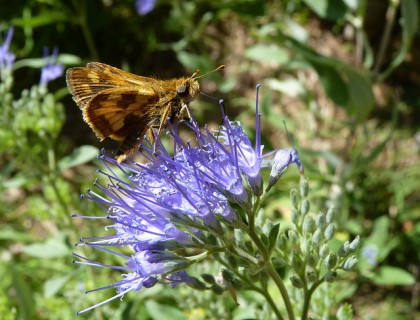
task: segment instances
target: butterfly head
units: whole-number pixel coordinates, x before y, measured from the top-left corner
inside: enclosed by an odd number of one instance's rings
[[[188,103],[193,100],[199,91],[199,84],[197,80],[191,78],[187,78],[178,85],[176,90],[177,92],[178,97],[186,103]]]

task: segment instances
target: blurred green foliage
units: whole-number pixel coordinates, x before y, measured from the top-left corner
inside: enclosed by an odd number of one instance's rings
[[[227,112],[252,128],[255,106],[254,87],[260,81],[264,90],[261,99],[265,151],[289,145],[283,126],[285,120],[301,155],[312,190],[311,205],[320,211],[333,204],[337,209],[340,233],[336,235],[337,246],[359,233],[364,241],[357,273],[350,276],[348,287],[336,288],[336,298],[353,303],[353,313],[360,319],[407,319],[419,317],[418,289],[420,269],[419,144],[420,76],[419,5],[417,0],[359,1],[342,0],[292,1],[215,0],[207,1],[158,0],[153,11],[144,16],[137,15],[134,0],[102,1],[19,0],[0,4],[0,33],[2,37],[10,26],[16,27],[10,49],[18,56],[9,75],[2,74],[0,86],[0,205],[1,274],[0,313],[2,319],[73,319],[76,311],[110,297],[113,293],[101,292],[85,296],[82,291],[110,284],[117,276],[108,270],[77,269],[70,261],[71,248],[80,236],[97,235],[101,229],[97,223],[69,219],[72,212],[95,216],[101,209],[88,202],[79,200],[79,194],[93,183],[98,163],[94,160],[100,145],[82,120],[81,114],[67,93],[64,77],[50,83],[47,88],[38,85],[43,47],[57,46],[60,51],[58,61],[68,67],[98,60],[143,75],[164,78],[190,74],[196,69],[207,71],[223,63],[227,65],[224,75],[216,74],[202,80],[203,92],[226,101]],[[123,302],[115,301],[95,310],[88,316],[97,319],[229,319],[264,318],[262,303],[256,296],[254,302],[237,308],[232,300],[204,293],[201,297],[187,288],[172,290],[157,287],[126,296]],[[284,183],[271,200],[267,214],[274,220],[287,219],[290,209],[287,205],[288,191],[298,172],[287,172]],[[192,107],[201,122],[221,123],[217,105],[203,97]],[[84,253],[95,261],[95,251]]]

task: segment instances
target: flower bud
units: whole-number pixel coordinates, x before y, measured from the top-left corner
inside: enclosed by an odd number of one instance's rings
[[[315,229],[315,223],[313,219],[309,214],[307,217],[306,215],[303,224],[303,231],[305,234],[312,233]]]
[[[292,267],[296,270],[300,270],[302,268],[303,264],[303,262],[300,256],[297,252],[294,252],[292,258]]]
[[[317,276],[316,272],[312,271],[308,271],[306,275],[307,278],[309,282],[316,282],[318,280],[318,276]]]
[[[324,277],[325,281],[330,283],[334,281],[335,280],[337,276],[337,272],[335,271],[328,271],[325,275]]]
[[[324,235],[324,236],[326,240],[331,240],[333,238],[335,230],[334,229],[334,225],[331,223],[330,223],[325,230]]]
[[[210,284],[215,284],[216,282],[216,281],[213,275],[209,274],[207,274],[203,273],[202,275],[201,273],[201,276],[205,282],[206,282]]]
[[[299,288],[303,288],[303,286],[302,281],[298,278],[294,276],[290,277],[291,282],[294,287]]]
[[[285,260],[281,258],[277,257],[272,259],[272,263],[275,269],[277,270],[283,268],[287,264]]]
[[[291,217],[292,221],[294,224],[298,224],[300,217],[300,216],[297,210],[293,208],[292,211]]]
[[[308,213],[310,208],[310,204],[308,200],[305,198],[303,198],[301,204],[301,213],[303,216],[307,214]]]
[[[330,270],[335,267],[338,259],[336,255],[334,253],[330,253],[326,258],[324,262],[325,265],[328,270]]]
[[[349,248],[350,251],[353,252],[359,247],[360,243],[360,237],[361,236],[357,235],[354,240],[350,243]]]
[[[312,242],[315,248],[319,247],[320,243],[321,243],[322,239],[323,238],[322,233],[320,229],[316,229],[312,236]]]
[[[311,251],[313,252],[308,253],[307,257],[307,261],[308,265],[313,267],[315,268],[318,262],[318,258],[315,253],[315,252]]]
[[[340,246],[337,253],[339,257],[346,257],[348,255],[349,251],[349,241],[347,241],[342,245]]]
[[[324,243],[321,247],[319,251],[319,254],[321,259],[325,259],[328,255],[330,252],[328,245],[329,244]]]
[[[325,216],[321,211],[316,217],[315,221],[317,228],[321,229],[321,230],[325,228],[326,224]]]
[[[288,235],[289,241],[293,244],[297,244],[299,240],[297,232],[294,230],[290,229],[289,231],[288,229]]]
[[[346,259],[342,265],[342,268],[345,270],[352,270],[355,265],[357,264],[358,260],[358,258],[354,255]]]
[[[296,149],[287,150],[283,149],[277,151],[274,157],[271,172],[269,178],[268,185],[265,191],[268,192],[271,188],[271,187],[275,185],[280,178],[283,173],[287,168],[287,167],[293,163],[296,163],[302,173],[303,171],[303,167],[301,163]]]
[[[327,211],[326,217],[326,221],[328,224],[333,223],[335,215],[335,209],[336,208],[332,207]]]
[[[201,291],[206,289],[206,285],[195,277],[191,277],[193,276],[189,277],[188,278],[185,282],[188,286],[194,289],[199,290]]]
[[[225,289],[221,286],[217,284],[215,284],[211,286],[211,290],[217,295],[219,295],[223,294],[223,293]]]
[[[302,198],[307,197],[308,195],[308,182],[306,178],[301,178],[300,183],[300,193]]]
[[[299,201],[298,200],[297,191],[296,189],[292,189],[290,192],[290,200],[292,204],[292,205],[296,210],[298,209],[298,205]]]
[[[234,276],[232,272],[226,269],[223,269],[222,272],[223,279],[229,283],[232,283],[234,279]]]

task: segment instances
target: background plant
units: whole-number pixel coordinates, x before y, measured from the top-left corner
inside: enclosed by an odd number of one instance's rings
[[[364,240],[358,265],[359,275],[343,291],[335,291],[337,299],[351,299],[356,317],[364,317],[388,314],[390,319],[415,317],[418,313],[418,244],[419,234],[418,181],[419,177],[418,152],[418,26],[418,3],[414,0],[389,1],[227,1],[157,1],[152,11],[143,16],[138,15],[134,1],[52,1],[11,2],[0,9],[0,30],[2,42],[9,27],[14,25],[15,31],[10,48],[16,56],[12,74],[12,85],[2,92],[1,113],[14,104],[15,108],[1,127],[1,205],[2,263],[0,269],[4,279],[1,302],[6,315],[29,319],[74,318],[67,311],[98,300],[80,294],[75,284],[92,287],[110,276],[106,271],[92,278],[87,270],[79,271],[68,263],[71,246],[81,234],[92,234],[88,227],[69,220],[70,212],[95,212],[96,208],[78,200],[78,195],[91,184],[98,164],[89,162],[97,152],[82,145],[100,145],[81,119],[79,111],[67,94],[63,77],[48,83],[48,90],[38,88],[43,47],[59,47],[58,62],[71,66],[97,60],[144,75],[155,75],[163,78],[188,74],[196,69],[209,70],[222,63],[228,66],[224,75],[217,75],[203,82],[203,92],[225,99],[228,114],[252,128],[253,96],[256,82],[263,82],[262,109],[265,118],[263,141],[267,151],[289,145],[282,128],[284,119],[299,149],[311,187],[311,207],[324,211],[332,205],[336,208],[337,246],[359,233]],[[116,318],[140,311],[158,319],[157,310],[170,310],[164,313],[197,319],[223,312],[219,318],[246,317],[226,299],[215,300],[211,295],[196,296],[184,288],[175,292],[157,288],[95,311],[95,317]],[[296,179],[295,172],[285,174],[284,183],[274,190],[265,213],[274,221],[290,221],[291,208],[285,205],[288,191]],[[213,104],[202,98],[193,105],[198,120],[209,119],[215,127],[221,122]],[[36,114],[30,108],[31,104],[44,111]],[[181,315],[175,306],[185,307]],[[247,309],[253,316],[252,303]],[[104,145],[111,150],[115,145]]]

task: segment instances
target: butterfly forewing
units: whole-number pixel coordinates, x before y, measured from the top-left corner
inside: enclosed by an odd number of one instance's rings
[[[148,128],[153,120],[153,116],[152,112],[154,104],[158,103],[158,98],[153,90],[146,90],[143,88],[136,88],[122,87],[120,88],[114,88],[105,90],[95,95],[89,102],[84,109],[83,113],[85,121],[88,123],[98,137],[102,140],[108,137],[119,141],[123,140],[130,134],[137,131],[141,131],[142,128]]]

